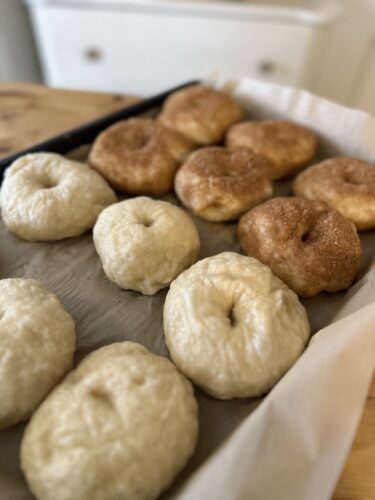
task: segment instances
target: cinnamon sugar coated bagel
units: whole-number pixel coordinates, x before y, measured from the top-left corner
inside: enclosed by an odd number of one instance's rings
[[[250,149],[256,153],[264,155],[270,160],[272,168],[272,178],[277,179],[291,175],[306,165],[313,159],[316,149],[316,140],[313,134],[305,128],[297,124],[283,120],[265,120],[253,122],[249,121],[237,124],[230,128],[226,137],[226,144],[228,148],[241,147],[245,147]]]
[[[108,278],[122,288],[137,291],[147,295],[152,295],[169,284],[177,275],[192,264],[197,258],[200,246],[200,242],[198,233],[193,222],[183,210],[167,202],[153,200],[146,197],[138,197],[115,204],[103,211],[96,224],[93,231],[94,244],[102,262],[104,271]]]
[[[361,160],[347,157],[339,157],[324,161],[307,169],[296,178],[293,188],[296,195],[310,199],[324,201],[354,223],[358,230],[375,228],[375,167]]]
[[[171,190],[175,173],[180,163],[194,147],[193,143],[176,132],[149,118],[133,118],[116,123],[105,130],[96,138],[90,153],[89,161],[93,168],[99,171],[115,189],[119,191],[134,194],[162,195]]]
[[[21,238],[31,241],[44,241],[57,240],[80,235],[92,228],[100,212],[107,206],[115,202],[116,198],[115,194],[103,178],[85,164],[70,160],[57,154],[49,153],[36,153],[26,155],[18,159],[5,171],[5,175],[1,190],[1,212],[4,223],[9,230]]]
[[[214,221],[223,221],[237,218],[251,207],[270,197],[272,193],[272,184],[270,178],[269,162],[263,157],[243,148],[241,149],[230,150],[220,147],[206,147],[191,154],[188,159],[179,170],[175,178],[175,191],[182,203],[196,214],[207,220]]]
[[[241,217],[238,228],[238,236],[242,247],[246,254],[256,258],[270,267],[272,271],[300,296],[307,297],[315,295],[321,291],[335,292],[348,288],[354,280],[359,268],[361,257],[361,248],[359,239],[354,225],[348,220],[322,202],[298,198],[273,198],[253,209]]]
[[[243,118],[244,114],[242,110],[235,100],[227,94],[202,85],[194,85],[187,88],[177,91],[167,98],[163,106],[162,111],[158,118],[161,123],[177,131],[189,139],[200,145],[210,145],[219,143],[224,137],[226,131],[229,127]]]
[[[173,281],[166,298],[163,316],[166,342],[172,358],[178,369],[210,395],[222,399],[259,396],[270,390],[301,354],[309,337],[309,326],[305,310],[295,294],[264,265],[257,260],[231,252],[226,252],[199,261]]]

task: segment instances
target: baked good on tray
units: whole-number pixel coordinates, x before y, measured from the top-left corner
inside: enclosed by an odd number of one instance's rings
[[[101,176],[86,165],[53,153],[33,153],[19,158],[6,170],[1,189],[1,212],[3,220],[8,229],[21,238],[32,241],[44,241],[57,240],[80,235],[92,227],[102,209],[116,201],[115,193]]]
[[[262,395],[270,389],[292,365],[302,352],[309,337],[309,327],[306,312],[295,293],[273,274],[270,269],[256,260],[230,251],[199,261],[173,281],[165,301],[163,318],[166,343],[172,358],[179,370],[205,391],[216,398],[227,399],[238,397],[254,397]]]
[[[169,284],[178,274],[193,263],[197,258],[200,246],[200,242],[198,233],[193,222],[183,210],[167,202],[153,200],[146,197],[138,197],[115,204],[103,211],[94,227],[93,234],[95,246],[103,265],[104,272],[110,280],[118,284],[121,288],[135,290],[147,295],[152,295]]]
[[[197,405],[191,385],[168,359],[153,354],[139,344],[131,342],[120,342],[103,347],[87,356],[46,399],[34,414],[25,432],[21,446],[21,466],[31,490],[39,500],[89,500],[122,499],[143,500],[156,498],[167,488],[189,459],[196,446],[198,430]]]
[[[150,118],[135,117],[127,120],[118,122],[104,130],[95,140],[89,156],[89,161],[93,168],[100,172],[115,189],[122,192],[133,194],[162,195],[171,190],[175,173],[180,164],[195,146],[192,142],[181,135]]]
[[[272,178],[277,179],[289,176],[293,174],[305,166],[313,159],[316,149],[316,140],[314,134],[299,124],[284,120],[262,120],[258,121],[250,121],[242,122],[231,127],[226,136],[226,144],[228,148],[241,147],[250,148],[253,152],[264,155],[270,161],[272,169]]]
[[[75,347],[75,327],[73,319],[54,294],[49,291],[40,283],[32,279],[10,278],[0,280],[0,430],[27,419],[43,399],[50,391],[72,367]]]
[[[310,167],[295,179],[293,187],[295,194],[309,199],[324,201],[352,221],[359,230],[375,228],[375,167],[358,159],[347,157],[335,157]]]
[[[270,267],[272,271],[300,296],[309,297],[322,291],[335,292],[349,288],[356,276],[361,262],[361,249],[359,237],[353,224],[323,202],[293,197],[279,197],[267,201],[251,210],[240,218],[238,229],[238,235],[242,248],[247,255],[254,257]]]
[[[202,146],[212,145],[221,142],[224,137],[225,133],[230,126],[239,121],[244,117],[244,112],[236,101],[228,94],[203,85],[193,85],[173,93],[166,100],[158,117],[158,121],[182,134],[187,138]]]
[[[272,183],[270,179],[270,166],[267,159],[244,148],[229,150],[225,148],[216,146],[203,148],[191,154],[188,159],[178,171],[175,178],[175,191],[181,202],[195,213],[206,220],[215,221],[234,220],[253,206],[268,198],[272,195]]]

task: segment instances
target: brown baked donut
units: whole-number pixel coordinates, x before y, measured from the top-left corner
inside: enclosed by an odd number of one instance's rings
[[[174,175],[180,163],[194,147],[193,143],[176,132],[149,118],[142,118],[138,117],[119,122],[104,130],[96,139],[90,152],[89,159],[91,166],[102,174],[113,187],[119,191],[134,194],[163,195],[172,188]]]
[[[350,287],[358,271],[361,258],[361,246],[356,230],[353,224],[323,202],[291,197],[279,197],[270,200],[252,209],[241,218],[238,227],[238,236],[242,247],[246,254],[256,258],[270,267],[272,271],[300,296],[307,297],[315,295],[321,291],[335,292]]]
[[[295,179],[293,188],[296,195],[311,199],[324,201],[353,222],[359,230],[375,228],[375,167],[363,161],[347,157],[338,157],[324,161],[309,168]]]
[[[316,149],[316,140],[314,135],[307,129],[297,124],[288,121],[280,120],[264,120],[255,122],[251,121],[243,122],[230,127],[226,137],[226,144],[228,148],[239,147],[245,147],[250,149],[256,153],[261,154],[272,161],[273,171],[272,178],[277,179],[291,175],[306,165],[314,157]]]
[[[219,143],[224,137],[226,131],[230,126],[243,118],[244,114],[242,110],[235,100],[227,94],[202,85],[194,85],[176,92],[167,98],[163,106],[162,111],[158,118],[161,123],[177,131],[189,139],[200,145],[210,145]]]
[[[222,221],[235,219],[251,207],[270,197],[273,191],[269,173],[269,164],[266,159],[247,150],[241,148],[230,150],[220,147],[206,147],[198,150],[190,155],[188,159],[179,170],[175,178],[175,192],[183,204],[204,219],[212,221]]]

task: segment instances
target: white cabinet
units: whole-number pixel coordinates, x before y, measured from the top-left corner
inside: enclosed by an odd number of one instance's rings
[[[310,70],[318,57],[326,35],[326,25],[333,21],[332,12],[310,13],[310,17],[301,9],[262,8],[251,3],[184,2],[151,0],[106,2],[97,0],[84,0],[72,2],[61,0],[29,0],[29,4],[47,83],[54,86],[150,94],[192,78],[205,78],[213,75],[225,78],[248,76],[290,85],[313,88],[314,72]]]

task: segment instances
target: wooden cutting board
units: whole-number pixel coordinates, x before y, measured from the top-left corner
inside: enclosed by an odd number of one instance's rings
[[[59,89],[51,89],[40,85],[12,83],[0,83],[0,158],[7,156],[102,115],[121,108],[136,101],[137,97],[124,95],[71,91]],[[375,500],[375,380],[374,378],[364,410],[362,418],[353,446],[333,497],[334,500]]]

